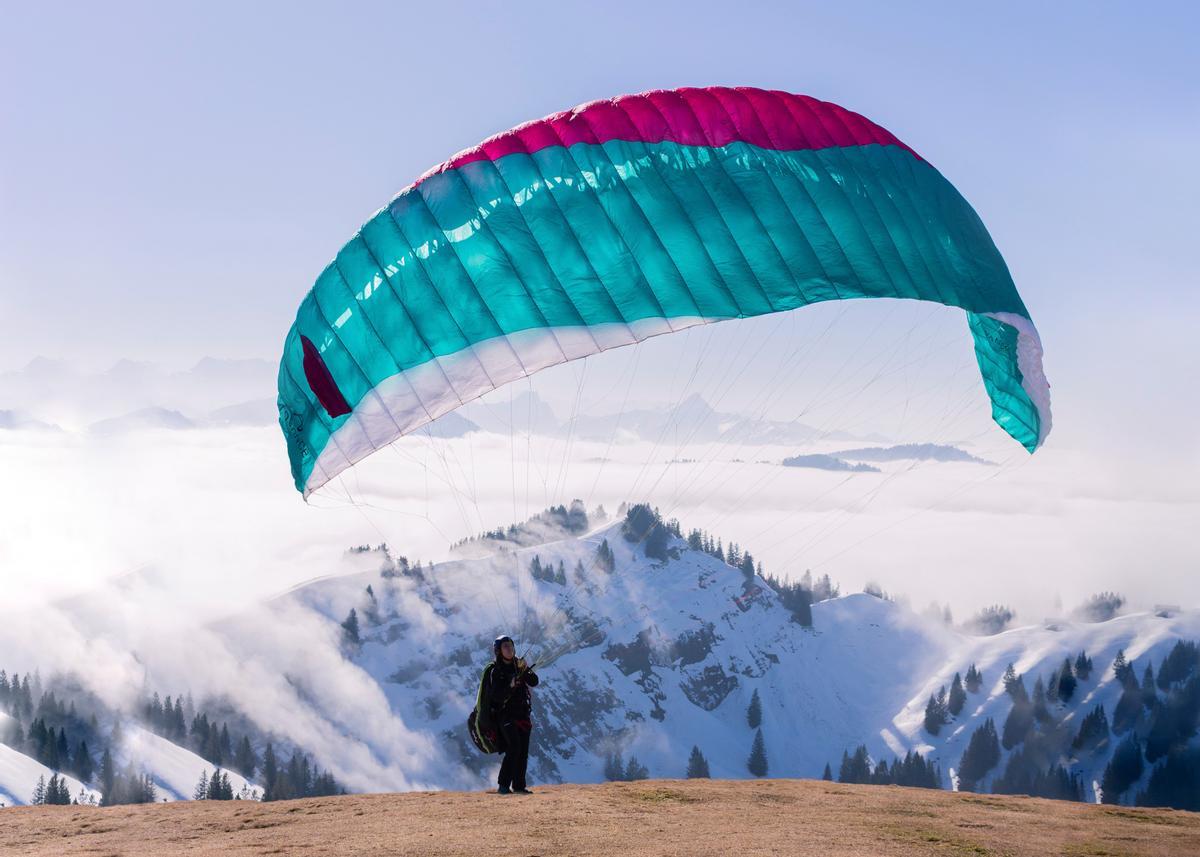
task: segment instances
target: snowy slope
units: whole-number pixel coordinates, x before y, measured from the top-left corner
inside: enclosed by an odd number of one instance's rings
[[[514,552],[490,559],[448,562],[419,573],[397,574],[386,557],[373,551],[350,558],[362,571],[314,582],[285,596],[339,623],[355,607],[362,644],[347,647],[346,655],[377,683],[407,728],[422,731],[440,758],[432,778],[443,787],[474,787],[491,777],[497,757],[481,757],[467,741],[463,725],[494,635],[510,632],[529,656],[545,663],[545,653],[563,645],[568,651],[540,672],[543,684],[535,691],[535,734],[531,772],[538,781],[598,781],[607,753],[634,754],[653,776],[682,777],[692,745],[701,747],[715,777],[743,777],[754,734],[745,717],[752,693],[759,691],[770,776],[819,776],[827,761],[836,769],[842,752],[864,743],[875,760],[918,750],[940,764],[949,783],[971,733],[988,716],[1001,725],[1011,704],[999,680],[1009,661],[1026,676],[1027,687],[1085,648],[1097,667],[1062,714],[1076,722],[1098,702],[1111,710],[1119,694],[1109,665],[1120,647],[1141,671],[1148,655],[1157,664],[1177,639],[1200,639],[1200,611],[1183,612],[1169,619],[1141,613],[1098,624],[1062,622],[1018,628],[993,637],[972,637],[919,617],[901,606],[861,593],[813,605],[814,628],[801,627],[760,579],[747,592],[741,572],[676,540],[667,563],[650,560],[623,539],[617,524],[590,535]],[[922,730],[925,700],[973,662],[984,674],[984,686],[936,739]],[[567,585],[533,579],[528,570],[535,554],[544,565],[564,567]],[[616,551],[616,572],[608,574],[593,563],[601,538]],[[1077,759],[1075,765],[1089,785],[1108,760],[1100,756]]]
[[[919,688],[905,709],[897,714],[896,723],[918,748],[941,760],[948,774],[961,758],[973,729],[990,716],[999,727],[1013,705],[1003,689],[1002,675],[1009,662],[1025,677],[1029,691],[1038,676],[1046,678],[1067,659],[1085,649],[1097,668],[1087,681],[1081,681],[1069,705],[1058,703],[1051,706],[1051,712],[1061,715],[1074,732],[1083,716],[1100,704],[1111,715],[1122,692],[1110,666],[1121,648],[1140,675],[1148,660],[1157,667],[1178,640],[1200,640],[1200,612],[1189,611],[1165,617],[1150,613],[1131,614],[1100,623],[1080,623],[1060,620],[1014,629],[992,637],[961,637],[961,647],[949,652],[945,663]],[[968,663],[975,663],[986,679],[980,695],[971,695],[957,721],[944,729],[937,740],[921,731],[926,700],[943,684],[949,686],[955,671],[964,671]],[[1100,752],[1084,753],[1073,761],[1072,769],[1082,774],[1086,799],[1098,799],[1094,784],[1099,781],[1116,739]],[[1003,771],[1004,761],[993,772],[993,776]]]
[[[172,800],[191,799],[202,773],[212,776],[214,765],[191,751],[140,727],[134,727],[127,733],[123,747],[125,754],[135,761],[136,765],[150,773],[157,787],[159,800]],[[262,789],[235,772],[227,771],[233,794],[246,798],[261,799]]]
[[[54,772],[34,759],[4,744],[0,744],[0,806],[25,805],[29,803],[40,777],[48,782]],[[93,789],[85,789],[82,783],[68,775],[59,774],[66,781],[72,797],[77,797],[83,789],[98,802],[101,794]],[[8,716],[0,711],[0,728]]]

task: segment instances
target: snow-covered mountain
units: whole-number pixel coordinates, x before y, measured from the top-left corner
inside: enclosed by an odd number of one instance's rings
[[[99,435],[110,435],[149,429],[181,430],[195,427],[193,421],[177,411],[156,407],[150,407],[137,410],[120,416],[99,421],[88,427],[91,433]]]
[[[497,758],[480,756],[463,730],[481,668],[490,657],[490,641],[502,630],[512,634],[529,657],[545,664],[536,692],[532,774],[539,781],[599,781],[607,755],[636,756],[652,776],[682,777],[692,746],[701,747],[714,777],[744,777],[755,732],[747,723],[747,709],[755,691],[762,702],[761,726],[772,776],[819,777],[827,761],[836,769],[842,752],[864,743],[875,760],[918,751],[941,766],[948,788],[973,730],[988,717],[1001,724],[1013,704],[1000,679],[1009,662],[1032,683],[1085,650],[1097,667],[1068,704],[1054,703],[1054,714],[1073,732],[1084,714],[1099,703],[1111,712],[1122,690],[1109,667],[1121,648],[1140,671],[1148,658],[1158,665],[1177,640],[1200,638],[1200,612],[1139,613],[1096,624],[1057,621],[1019,628],[991,637],[972,637],[870,594],[853,594],[812,605],[812,627],[801,626],[766,582],[672,538],[666,560],[650,559],[613,524],[583,537],[504,553],[494,558],[450,562],[421,570],[401,568],[381,550],[361,551],[348,559],[362,570],[310,583],[284,597],[340,623],[355,609],[359,641],[347,643],[346,656],[377,683],[407,727],[427,734],[443,787],[476,787],[490,778]],[[983,685],[936,738],[922,728],[927,699],[973,664],[983,673]],[[1116,740],[1070,759],[1071,770],[1081,775],[1091,800]],[[597,549],[605,540],[614,552],[613,572],[597,563]]]
[[[542,544],[529,526],[520,540],[473,540],[474,556],[422,567],[380,547],[350,549],[332,574],[292,589],[257,611],[226,617],[204,631],[211,644],[246,654],[254,681],[224,701],[226,715],[258,727],[253,752],[263,754],[266,733],[309,745],[318,764],[351,790],[424,787],[479,789],[491,780],[499,759],[479,754],[466,736],[465,722],[495,635],[509,632],[539,668],[531,773],[535,782],[599,782],[611,757],[634,758],[654,777],[682,777],[693,747],[701,749],[713,777],[747,777],[751,748],[761,729],[769,776],[814,777],[862,744],[876,763],[916,751],[941,769],[945,787],[957,786],[960,763],[973,733],[989,718],[1001,729],[1015,705],[1002,677],[1010,663],[1031,691],[1084,651],[1095,665],[1065,702],[1051,696],[1043,716],[1062,737],[1054,758],[1083,783],[1083,798],[1095,801],[1106,765],[1124,737],[1109,732],[1082,751],[1070,746],[1085,716],[1100,705],[1113,720],[1124,690],[1111,665],[1122,650],[1139,677],[1150,664],[1158,671],[1177,642],[1200,639],[1200,610],[1165,609],[1093,622],[1053,619],[990,636],[975,636],[866,592],[809,603],[793,590],[738,568],[702,549],[710,537],[626,539],[629,518],[588,531],[574,508],[557,515],[583,535],[561,538],[546,514]],[[161,799],[188,798],[211,761],[137,724],[145,716],[138,708],[125,713],[124,740],[112,742],[118,765],[133,764],[153,779]],[[0,802],[27,802],[45,768],[17,749],[0,747]],[[973,666],[983,677],[956,715],[932,735],[926,724],[927,702]],[[998,751],[999,761],[974,785],[988,791],[1024,744]],[[1128,800],[1149,782],[1152,764],[1123,792]],[[257,789],[229,772],[233,790]],[[757,697],[760,721],[751,726],[748,709]],[[1149,713],[1134,731],[1147,740]],[[479,557],[490,541],[499,552]]]
[[[0,410],[0,430],[47,431],[61,431],[58,426],[37,419],[24,411],[14,410]]]
[[[75,367],[65,362],[38,357],[19,370],[0,372],[0,400],[6,408],[24,409],[44,420],[68,426],[81,426],[149,408],[179,411],[193,418],[236,404],[267,398],[273,403],[276,386],[277,366],[269,360],[235,360],[206,357],[185,371],[170,371],[156,364],[142,361],[121,360],[107,368]]]
[[[230,405],[212,411],[208,416],[207,424],[218,426],[272,426],[278,423],[278,409],[275,397],[264,397]]]

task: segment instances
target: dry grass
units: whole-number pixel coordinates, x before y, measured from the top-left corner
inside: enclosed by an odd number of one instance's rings
[[[413,855],[542,855],[682,855],[785,855],[789,857],[859,855],[966,857],[1049,855],[1056,857],[1200,856],[1200,815],[1182,812],[1104,807],[1017,797],[979,796],[892,787],[849,786],[815,781],[775,780],[734,782],[695,780],[546,787],[529,797],[471,793],[425,793],[362,795],[263,804],[244,802],[194,802],[117,808],[37,807],[0,810],[0,854],[111,857],[164,857],[176,854],[240,857],[244,855],[352,855],[363,857]]]

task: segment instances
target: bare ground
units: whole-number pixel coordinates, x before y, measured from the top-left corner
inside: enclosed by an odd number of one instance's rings
[[[452,792],[358,795],[260,804],[252,802],[192,802],[109,808],[33,807],[0,810],[0,855],[99,855],[103,857],[161,857],[178,854],[238,857],[245,855],[467,855],[474,857],[549,855],[787,855],[791,857],[858,855],[981,857],[988,855],[1054,855],[1058,857],[1200,856],[1200,814],[890,787],[853,786],[806,780],[715,781],[690,780],[545,787],[528,797]]]

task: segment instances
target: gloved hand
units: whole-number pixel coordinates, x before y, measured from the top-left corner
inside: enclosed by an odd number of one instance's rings
[[[515,661],[515,664],[519,672],[520,671],[524,671],[526,668],[526,661],[522,658],[518,657]]]

